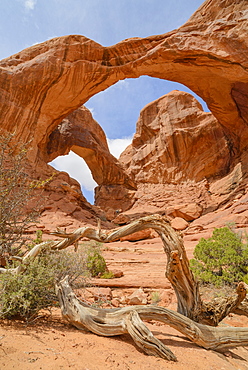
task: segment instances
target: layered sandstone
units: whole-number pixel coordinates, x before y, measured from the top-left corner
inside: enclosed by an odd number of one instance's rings
[[[68,154],[70,150],[71,150],[85,160],[90,170],[95,181],[100,185],[124,185],[128,188],[135,189],[135,184],[127,174],[118,161],[110,152],[108,146],[105,133],[97,122],[93,118],[90,111],[86,107],[82,106],[65,118],[55,129],[49,136],[46,150],[43,154],[46,158],[46,162],[50,162],[58,156]]]
[[[214,163],[208,166],[182,148],[183,144],[195,149],[196,141],[193,133],[185,138],[180,128],[175,129],[171,138],[170,159],[167,152],[163,150],[162,163],[169,162],[166,168],[156,165],[151,156],[147,159],[148,166],[145,170],[145,176],[139,168],[132,168],[132,172],[138,181],[138,190],[135,195],[131,189],[136,185],[132,181],[100,144],[97,150],[91,148],[83,138],[85,134],[94,146],[90,129],[86,128],[80,133],[81,141],[74,138],[71,142],[72,146],[84,159],[88,158],[88,164],[93,169],[100,158],[100,168],[94,171],[94,175],[100,185],[97,191],[98,204],[106,204],[104,193],[107,199],[118,191],[119,197],[127,199],[124,208],[128,208],[139,196],[147,185],[145,197],[149,197],[149,186],[159,193],[160,181],[163,177],[170,181],[189,181],[189,189],[195,180],[199,181],[205,176],[212,178],[234,170],[240,164],[242,181],[246,175],[246,166],[242,161],[247,145],[248,130],[247,101],[248,72],[247,35],[248,28],[247,15],[247,0],[207,0],[183,26],[166,34],[144,38],[135,38],[122,41],[114,46],[104,47],[83,36],[73,35],[52,39],[24,50],[0,62],[0,110],[2,127],[7,131],[16,132],[16,141],[31,142],[31,150],[29,154],[30,165],[35,173],[44,174],[47,169],[44,164],[62,150],[68,151],[68,146],[52,147],[50,138],[57,135],[63,119],[80,107],[93,95],[126,78],[136,78],[143,75],[179,82],[187,86],[205,100],[215,119],[209,115],[211,128],[205,129],[208,146],[199,134],[198,139],[204,147],[197,153],[204,162],[204,152],[212,156]],[[139,143],[143,134],[135,138],[137,150],[142,151],[134,157],[140,167],[146,156]],[[197,132],[201,131],[208,116],[202,112],[202,123],[195,126],[195,120],[189,120]],[[178,196],[178,201],[197,203],[196,196],[192,190],[192,197],[186,201],[184,195]],[[217,140],[216,148],[218,152],[214,157],[209,146],[215,136]],[[213,201],[208,204],[207,191],[198,203],[206,203],[206,208],[212,207]],[[66,135],[70,132],[76,133],[71,124],[67,124]],[[195,116],[199,107],[195,102]],[[179,148],[173,146],[176,142],[180,143]],[[164,192],[170,192],[169,188],[163,189]],[[149,131],[148,136],[153,137],[153,133]],[[193,164],[189,165],[188,160],[193,160]],[[155,121],[153,131],[157,130]],[[152,147],[151,143],[148,149],[148,154]],[[161,202],[165,202],[165,198],[161,197]],[[217,120],[222,127],[217,125]],[[236,186],[232,180],[232,186]]]
[[[178,183],[189,179],[198,182],[202,180],[224,175],[229,172],[232,155],[228,137],[218,122],[212,114],[204,112],[199,102],[191,95],[185,92],[173,91],[172,92],[147,105],[141,112],[137,123],[136,130],[132,143],[121,156],[120,161],[123,162],[129,174],[134,176],[136,183],[153,183],[157,184],[172,183]]]
[[[240,155],[240,148],[245,148],[248,134],[246,101],[248,77],[247,34],[248,29],[246,0],[235,1],[229,0],[207,0],[183,26],[178,29],[162,35],[124,40],[114,46],[104,47],[83,36],[75,35],[56,38],[34,46],[1,61],[0,66],[1,93],[0,100],[0,110],[3,127],[10,131],[16,130],[18,139],[26,142],[31,139],[33,152],[30,156],[35,165],[39,159],[43,159],[49,136],[67,115],[79,107],[92,96],[124,78],[134,78],[144,75],[180,82],[186,85],[205,100],[213,114],[225,128],[231,138],[230,142],[236,155]]]

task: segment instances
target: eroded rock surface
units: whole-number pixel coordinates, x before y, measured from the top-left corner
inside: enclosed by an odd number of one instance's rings
[[[176,81],[184,84],[194,91],[206,101],[210,110],[232,137],[231,143],[236,154],[247,145],[247,111],[246,106],[248,77],[247,68],[248,64],[247,47],[247,0],[236,1],[228,0],[207,0],[183,26],[178,29],[162,35],[124,40],[114,46],[104,47],[83,36],[73,35],[56,38],[26,49],[0,62],[0,76],[1,86],[0,109],[3,127],[10,131],[16,130],[18,139],[26,142],[31,139],[33,144],[32,160],[35,164],[44,151],[50,134],[65,117],[84,103],[92,96],[124,78],[135,78],[145,75]]]
[[[136,78],[143,75],[179,82],[187,86],[204,99],[213,115],[195,112],[201,110],[196,102],[191,115],[203,117],[198,126],[194,120],[187,118],[194,129],[192,134],[184,135],[181,125],[171,131],[170,152],[165,150],[160,159],[163,165],[158,168],[150,153],[160,145],[153,147],[154,134],[158,126],[158,121],[147,125],[148,130],[135,138],[136,146],[140,153],[134,156],[138,167],[132,165],[131,171],[137,182],[137,192],[129,190],[130,181],[108,154],[101,156],[100,169],[93,174],[101,186],[97,191],[97,204],[106,207],[112,194],[119,194],[114,209],[118,206],[119,198],[125,198],[124,210],[130,208],[130,204],[141,205],[148,199],[148,207],[152,208],[155,200],[155,208],[167,206],[172,202],[167,199],[179,193],[178,201],[197,203],[205,210],[213,209],[220,201],[216,199],[221,193],[216,190],[221,183],[210,184],[214,187],[211,199],[204,185],[203,177],[215,178],[216,174],[221,176],[235,172],[228,185],[225,180],[221,182],[232,191],[241,185],[247,173],[245,163],[242,159],[246,152],[248,134],[247,101],[248,71],[247,36],[248,27],[247,16],[247,0],[207,0],[202,5],[183,26],[166,34],[142,38],[128,39],[109,47],[104,47],[83,36],[73,35],[56,38],[26,49],[0,62],[0,110],[2,127],[8,131],[16,131],[16,141],[31,142],[30,163],[35,173],[46,172],[45,162],[52,156],[52,151],[47,152],[51,136],[64,118],[81,106],[93,95],[126,78]],[[79,146],[77,141],[72,141],[72,147],[88,159],[89,166],[93,168],[97,157],[97,151],[91,150],[84,141],[83,146]],[[172,182],[187,179],[188,184],[172,188],[167,184],[161,188],[161,179]],[[189,153],[185,146],[195,148],[200,142],[204,149],[196,153]],[[147,136],[144,143],[150,141],[146,153],[139,147],[143,137]],[[185,185],[188,190],[187,196],[179,192]],[[230,198],[227,192],[222,198],[223,203]],[[215,137],[215,154],[210,150]],[[203,128],[207,115],[211,121]],[[140,167],[146,159],[146,166],[142,172]],[[140,194],[144,198],[139,204]],[[198,140],[193,136],[198,132]],[[153,193],[148,193],[151,185]],[[162,193],[167,193],[170,197],[165,197]],[[196,191],[195,180],[199,185]],[[182,111],[179,116],[182,123]],[[59,148],[53,148],[56,154]],[[159,196],[154,198],[155,191]],[[111,162],[113,166],[105,166]]]
[[[85,107],[81,106],[64,119],[52,133],[50,134],[46,152],[42,153],[46,156],[46,161],[50,162],[58,156],[68,154],[71,149],[74,152],[84,159],[90,170],[95,181],[100,185],[124,185],[128,188],[135,189],[135,183],[129,178],[121,164],[118,161],[110,152],[108,146],[105,133],[97,122],[93,118],[89,110]]]
[[[129,174],[134,175],[136,183],[176,183],[184,181],[188,179],[198,181],[218,176],[222,176],[229,172],[232,155],[232,149],[229,144],[230,138],[223,130],[218,122],[211,113],[204,112],[200,104],[192,95],[185,92],[173,91],[167,94],[146,106],[141,112],[137,123],[136,130],[132,143],[129,147],[122,155],[120,159],[125,165]]]

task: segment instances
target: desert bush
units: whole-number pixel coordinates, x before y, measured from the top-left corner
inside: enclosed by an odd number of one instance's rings
[[[40,309],[48,308],[55,305],[57,301],[55,290],[55,282],[68,275],[71,283],[80,282],[80,286],[87,281],[87,270],[85,258],[85,254],[65,251],[46,251],[30,262],[25,272],[21,274],[13,274],[9,272],[0,275],[0,318],[10,318],[14,316],[20,316],[28,321],[37,315]]]
[[[76,288],[80,288],[90,285],[90,277],[101,276],[102,274],[106,278],[111,278],[113,273],[108,271],[105,259],[101,254],[100,245],[96,242],[91,242],[80,245],[77,252],[71,251],[59,251],[45,250],[29,264],[24,273],[20,274],[13,274],[10,272],[0,274],[0,318],[10,318],[14,316],[19,316],[29,321],[38,314],[39,310],[51,307],[56,305],[57,299],[55,292],[55,282],[62,279],[66,276],[69,276],[69,280],[71,285]],[[29,250],[36,244],[42,242],[42,233],[38,231],[32,244],[29,244]],[[13,263],[17,266],[18,261]]]
[[[115,277],[115,274],[111,271],[106,270],[100,277],[102,279],[111,279]]]
[[[211,238],[207,239],[202,238],[195,248],[194,253],[194,259],[190,259],[190,266],[193,272],[200,281],[204,283],[211,283],[216,286],[220,286],[224,284],[230,284],[241,281],[248,283],[248,247],[246,242],[243,242],[241,236],[236,233],[229,227],[224,227],[215,229]]]
[[[108,272],[106,262],[104,258],[101,253],[100,247],[96,245],[94,246],[90,246],[85,248],[86,259],[86,263],[87,269],[90,273],[92,277],[95,277],[100,276],[107,272]]]
[[[157,291],[155,291],[151,293],[151,303],[155,305],[159,303],[161,301],[161,297],[159,292]]]

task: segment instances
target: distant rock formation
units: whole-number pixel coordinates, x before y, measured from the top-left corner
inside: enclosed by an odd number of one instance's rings
[[[227,173],[234,174],[230,179],[239,178],[238,183],[248,174],[245,160],[248,135],[248,46],[247,0],[206,0],[185,24],[177,29],[162,35],[124,40],[114,46],[104,47],[84,36],[74,35],[55,38],[26,49],[0,62],[0,104],[1,126],[5,130],[16,133],[16,141],[30,142],[29,162],[34,173],[46,176],[49,172],[45,164],[58,153],[69,150],[63,141],[62,136],[70,137],[71,148],[85,159],[91,168],[93,175],[100,186],[96,191],[97,204],[106,208],[114,195],[117,200],[113,206],[115,210],[120,199],[125,199],[122,210],[127,209],[139,200],[140,194],[155,199],[148,189],[150,185],[159,193],[162,179],[177,181],[189,178],[197,181],[206,176],[210,178]],[[177,126],[173,128],[168,124],[162,131],[162,138],[167,140],[168,146],[164,150],[156,135],[159,121],[151,121],[149,116],[142,118],[146,125],[140,125],[132,147],[140,151],[130,161],[129,177],[107,151],[104,142],[100,145],[90,128],[85,127],[78,138],[72,138],[75,132],[75,123],[62,123],[63,119],[80,107],[93,95],[126,78],[135,78],[145,75],[178,82],[187,86],[205,100],[213,116],[202,112],[198,104],[191,99],[191,107],[192,117],[183,119],[183,111],[179,112],[179,121]],[[180,99],[177,103],[170,101],[170,111],[178,112],[175,105],[182,104]],[[206,192],[200,203],[203,208],[209,207]],[[197,196],[195,190],[189,186],[193,193],[189,203],[195,203]],[[154,158],[159,158],[161,165],[155,162],[152,154],[159,148]],[[132,174],[137,182],[138,191],[135,193]],[[159,103],[150,105],[150,109],[160,109]],[[58,147],[51,142],[51,138],[58,140]],[[143,139],[147,153],[140,147]],[[192,125],[193,129],[184,127],[187,122]],[[160,205],[164,201],[162,188]],[[95,161],[99,162],[99,169],[95,168]],[[228,186],[236,186],[233,179]],[[87,144],[89,139],[94,148]],[[189,152],[186,146],[195,152]],[[146,162],[146,167],[139,169]],[[211,129],[206,123],[208,119]],[[160,204],[156,197],[156,205]],[[171,193],[169,187],[166,192]]]
[[[74,35],[55,38],[28,48],[0,62],[0,78],[1,86],[0,103],[1,125],[9,131],[16,130],[18,138],[25,142],[33,140],[33,152],[30,156],[35,164],[41,157],[50,135],[66,116],[86,102],[90,97],[125,78],[136,78],[142,75],[146,75],[179,82],[187,86],[204,99],[216,118],[230,134],[234,152],[239,155],[240,148],[247,147],[248,130],[247,125],[248,118],[246,104],[248,97],[247,89],[248,75],[247,33],[248,29],[246,0],[207,0],[203,4],[184,25],[178,29],[162,35],[124,40],[114,46],[104,47],[83,36]]]
[[[172,92],[147,105],[140,113],[136,128],[136,132],[132,142],[120,157],[120,161],[124,164],[129,174],[132,175],[137,183],[152,183],[156,184],[171,183],[175,184],[189,179],[197,182],[206,179],[223,176],[229,172],[232,155],[232,149],[229,145],[230,139],[218,122],[211,113],[204,112],[200,104],[193,96],[186,92],[172,91]]]
[[[138,189],[132,197],[132,209],[128,214],[143,214],[144,210],[149,213],[162,212],[172,219],[177,218],[176,228],[187,228],[187,223],[182,223],[182,219],[189,222],[199,218],[203,214],[216,210],[221,206],[232,203],[238,199],[242,202],[242,195],[245,194],[248,181],[248,163],[246,150],[238,159],[234,154],[231,138],[228,133],[216,119],[211,112],[204,112],[199,102],[189,93],[176,91],[172,91],[143,108],[137,121],[136,132],[132,142],[121,155],[119,160],[125,167],[127,172],[134,180]],[[238,217],[232,216],[234,221]]]
[[[47,162],[50,162],[58,156],[68,154],[70,150],[77,154],[85,160],[90,170],[95,181],[100,185],[124,185],[128,188],[135,189],[135,183],[129,178],[124,169],[117,159],[110,153],[107,142],[105,133],[97,122],[93,118],[90,112],[86,107],[82,106],[67,116],[49,136],[46,151],[42,153]]]

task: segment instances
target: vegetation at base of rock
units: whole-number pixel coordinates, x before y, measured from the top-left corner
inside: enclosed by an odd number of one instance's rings
[[[111,271],[105,271],[100,277],[100,278],[105,279],[111,279],[115,277],[114,273]]]
[[[161,300],[160,293],[157,291],[155,291],[151,293],[151,303],[154,304],[158,304]]]
[[[207,239],[202,238],[195,248],[194,253],[194,259],[190,259],[190,267],[197,278],[204,283],[211,283],[216,286],[220,286],[224,284],[232,284],[241,281],[248,283],[248,248],[247,241],[243,242],[242,237],[232,230],[229,226],[221,228],[216,228],[213,232],[212,237]]]
[[[83,242],[76,253],[73,251],[58,251],[46,250],[33,260],[29,264],[26,270],[23,274],[15,274],[8,272],[0,275],[0,318],[22,317],[28,321],[37,315],[39,310],[51,307],[57,304],[57,298],[55,292],[55,282],[60,280],[67,276],[74,287],[79,287],[90,285],[90,277],[98,276],[104,278],[113,278],[114,274],[107,269],[106,262],[100,251],[101,242]],[[36,238],[27,247],[29,249],[42,242],[42,231],[38,230],[36,233]],[[13,262],[12,267],[21,262]]]

